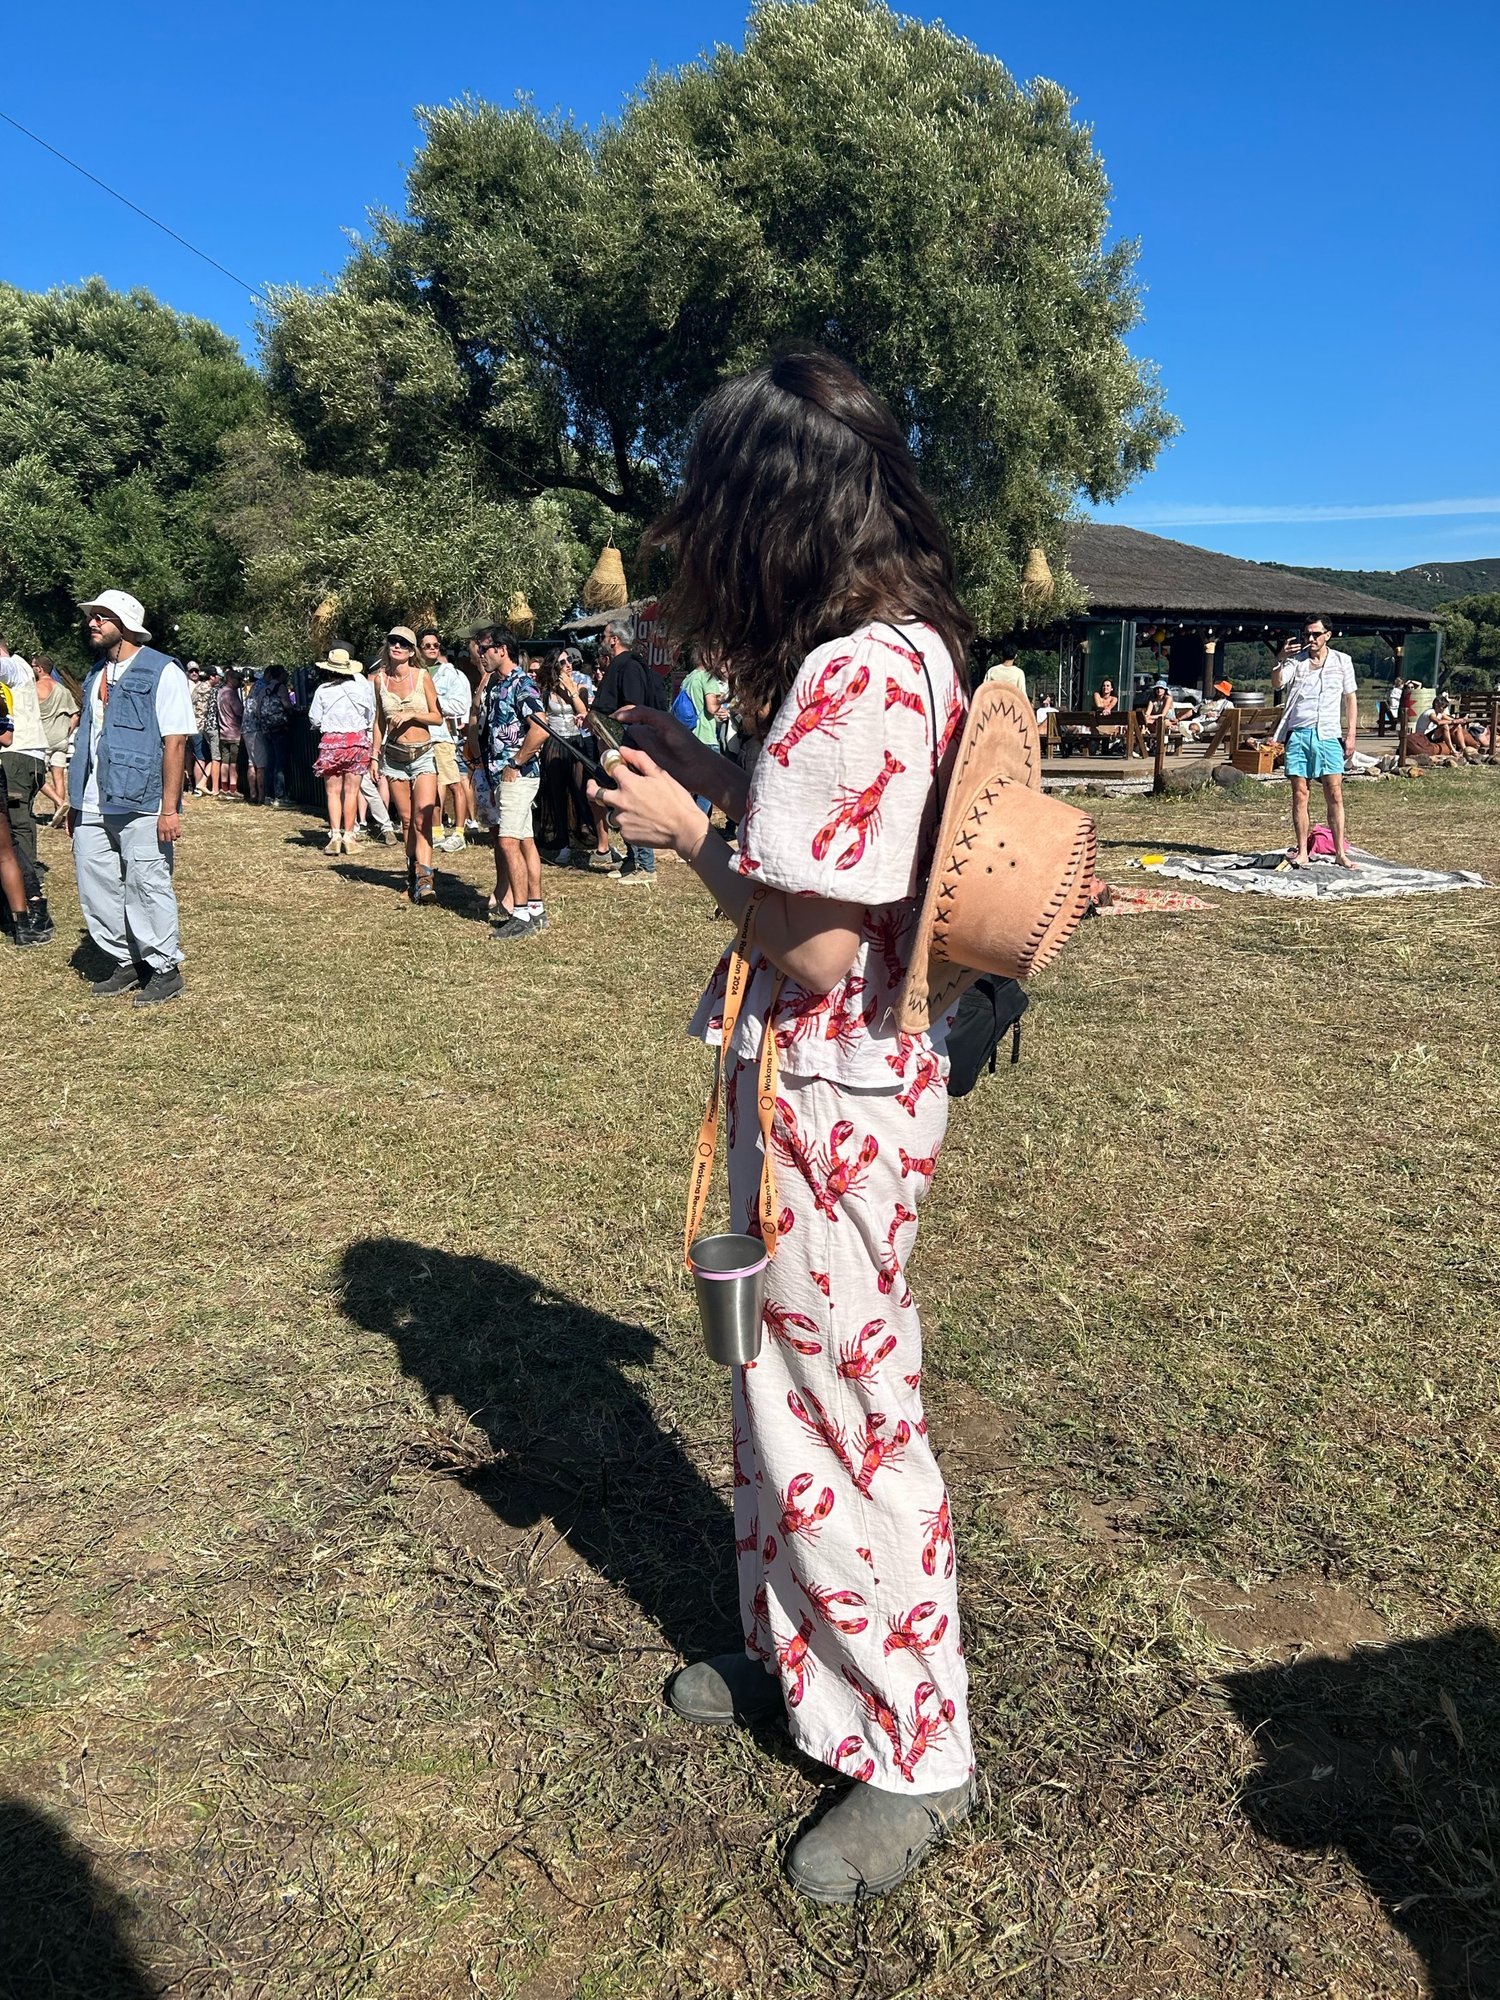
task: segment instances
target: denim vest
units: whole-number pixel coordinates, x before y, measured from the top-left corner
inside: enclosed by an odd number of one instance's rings
[[[125,672],[109,687],[102,733],[97,749],[97,789],[101,814],[122,815],[160,812],[163,798],[163,737],[156,718],[156,693],[163,670],[173,662],[167,655],[144,646],[130,658]],[[69,806],[76,811],[82,810],[85,784],[94,749],[93,698],[103,665],[86,681],[74,752],[69,768]]]

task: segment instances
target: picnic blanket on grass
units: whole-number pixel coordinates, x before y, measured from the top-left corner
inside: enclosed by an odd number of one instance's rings
[[[1285,899],[1343,900],[1400,897],[1489,887],[1482,876],[1470,871],[1445,871],[1402,865],[1352,847],[1349,853],[1358,865],[1353,871],[1340,868],[1330,860],[1314,860],[1294,870],[1284,849],[1263,853],[1171,854],[1132,866],[1145,866],[1151,874],[1189,881],[1229,892],[1265,895]]]

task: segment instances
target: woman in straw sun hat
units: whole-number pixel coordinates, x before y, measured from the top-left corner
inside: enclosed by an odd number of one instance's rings
[[[330,831],[326,853],[348,853],[357,836],[361,783],[374,764],[375,694],[358,661],[341,645],[316,663],[320,679],[309,709],[309,722],[322,735],[313,770],[324,780]]]
[[[721,664],[742,714],[768,717],[754,782],[666,713],[635,708],[621,718],[651,733],[652,755],[628,748],[602,795],[628,842],[671,848],[693,867],[740,932],[749,982],[725,1059],[733,1227],[760,1232],[777,1251],[767,1273],[766,1338],[757,1361],[733,1377],[742,1649],[683,1669],[667,1692],[677,1714],[707,1724],[781,1712],[799,1748],[854,1784],[789,1852],[789,1878],[808,1897],[840,1903],[895,1887],[972,1805],[973,1765],[948,1500],[921,1401],[922,1330],[905,1274],[947,1121],[945,1019],[904,1031],[897,1015],[938,821],[939,775],[965,714],[959,669],[972,628],[957,600],[948,543],[897,423],[853,371],[828,354],[789,353],[718,389],[703,408],[679,499],[652,533],[678,563],[663,610],[674,638]],[[699,1006],[693,1032],[712,1044],[723,1040],[729,953]],[[742,827],[737,855],[711,828],[693,795],[707,797]],[[756,1072],[769,1034],[780,1080],[763,1092]],[[775,1164],[779,1194],[763,1195],[763,1147]]]

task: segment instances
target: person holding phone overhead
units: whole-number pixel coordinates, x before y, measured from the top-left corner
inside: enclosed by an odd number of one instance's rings
[[[965,715],[960,668],[973,628],[957,599],[949,544],[897,422],[849,366],[820,350],[795,350],[721,386],[702,408],[678,499],[647,537],[676,558],[662,612],[672,639],[721,664],[743,715],[768,718],[753,780],[669,715],[636,707],[619,714],[652,748],[627,748],[599,793],[632,844],[674,849],[737,924],[751,904],[750,979],[725,1067],[732,1227],[760,1232],[761,1137],[756,1067],[764,1034],[775,1035],[781,1073],[768,1126],[779,1183],[778,1250],[766,1273],[765,1338],[758,1359],[733,1375],[735,1496],[743,1649],[681,1669],[666,1692],[678,1715],[709,1725],[780,1713],[800,1750],[853,1783],[787,1855],[793,1886],[818,1901],[846,1902],[894,1888],[972,1807],[973,1767],[950,1509],[922,1410],[922,1329],[905,1273],[947,1122],[946,1016],[931,1033],[901,1033],[896,1018],[936,836],[941,772]],[[710,1045],[722,1039],[728,952],[705,991],[691,1031]],[[737,855],[696,807],[707,796],[741,827]]]

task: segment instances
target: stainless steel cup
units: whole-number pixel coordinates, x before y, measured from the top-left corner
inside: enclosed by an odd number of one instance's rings
[[[689,1262],[693,1273],[705,1348],[711,1359],[725,1365],[740,1365],[756,1359],[761,1342],[765,1274],[768,1258],[763,1240],[745,1234],[727,1233],[698,1238],[689,1249]]]

